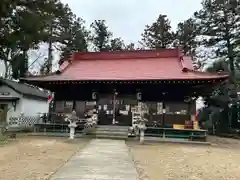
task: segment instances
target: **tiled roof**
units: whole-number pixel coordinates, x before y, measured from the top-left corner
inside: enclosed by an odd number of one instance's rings
[[[35,87],[33,87],[27,84],[21,83],[6,79],[0,78],[0,83],[4,84],[11,88],[17,92],[19,92],[21,94],[28,96],[33,96],[38,98],[47,99],[48,97],[48,93],[40,90],[41,89],[39,89]]]
[[[190,57],[186,56],[182,56],[178,49],[161,49],[159,50],[146,50],[128,51],[106,52],[94,52],[78,53],[74,53],[69,60],[64,62],[59,69],[60,73],[42,77],[34,77],[28,78],[28,80],[43,81],[50,81],[73,80],[79,81],[84,80],[193,80],[197,79],[201,80],[208,79],[213,79],[226,78],[229,76],[225,74],[199,72],[193,70],[192,61]]]

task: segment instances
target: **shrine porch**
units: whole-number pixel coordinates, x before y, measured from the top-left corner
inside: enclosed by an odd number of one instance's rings
[[[145,132],[145,136],[148,137],[154,137],[166,139],[170,138],[171,139],[183,139],[191,141],[204,141],[204,143],[207,139],[207,132],[206,130],[198,129],[180,129],[168,128],[164,128],[148,127]]]
[[[72,82],[65,83],[57,82],[53,83],[47,82],[42,85],[51,89],[54,93],[54,97],[52,102],[50,111],[44,124],[38,124],[38,131],[45,132],[68,133],[68,122],[65,122],[65,116],[72,113],[73,109],[76,113],[78,119],[86,119],[90,117],[94,114],[97,114],[98,118],[97,126],[125,126],[132,127],[134,122],[141,116],[147,119],[146,124],[148,128],[147,133],[154,134],[156,137],[163,136],[149,128],[166,128],[173,129],[170,134],[182,134],[180,133],[176,133],[182,129],[190,129],[194,130],[199,129],[198,124],[195,118],[196,114],[196,106],[195,99],[211,87],[211,83],[204,81],[145,81],[141,82],[105,81],[98,82],[93,81],[89,82],[85,81],[85,82]],[[76,128],[76,134],[82,133],[84,128],[83,124]],[[210,87],[203,90],[202,87]],[[190,137],[190,134],[185,135]]]

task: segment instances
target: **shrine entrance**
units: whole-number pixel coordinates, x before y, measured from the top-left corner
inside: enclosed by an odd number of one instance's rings
[[[98,124],[101,125],[109,125],[113,124],[113,105],[111,103],[112,97],[113,96],[109,94],[107,95],[101,95],[99,98],[98,103],[97,101],[98,111]]]
[[[132,99],[132,95],[122,95],[115,92],[114,94],[99,95],[98,106],[98,111],[99,125],[112,125],[127,126],[131,126],[132,124],[132,117],[131,106],[137,104],[137,100]]]

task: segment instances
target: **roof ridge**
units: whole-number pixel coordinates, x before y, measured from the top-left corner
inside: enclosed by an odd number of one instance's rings
[[[57,72],[57,74],[63,73],[63,72],[67,70],[65,69],[67,69],[72,65],[73,59],[73,54],[71,57],[66,60],[68,61],[65,61],[61,64],[59,68],[56,72]]]
[[[178,57],[178,48],[166,49],[162,49],[164,48],[160,49],[142,50],[136,50],[128,51],[130,50],[118,51],[98,52],[74,52],[72,55],[72,60],[76,61],[79,60],[107,60],[124,59],[128,59],[155,58],[167,58]]]

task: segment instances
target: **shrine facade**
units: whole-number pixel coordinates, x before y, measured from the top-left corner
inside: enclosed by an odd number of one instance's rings
[[[103,52],[78,52],[74,53],[67,59],[62,60],[59,70],[46,76],[34,76],[21,79],[23,81],[49,90],[54,92],[54,101],[52,110],[51,122],[60,123],[64,121],[62,114],[70,113],[75,110],[79,118],[85,118],[95,113],[98,115],[98,125],[109,125],[113,124],[121,126],[131,126],[135,118],[142,112],[148,121],[147,126],[165,127],[184,126],[186,121],[196,121],[196,98],[211,93],[214,87],[219,84],[225,82],[228,78],[228,74],[201,72],[194,70],[191,57],[183,55],[177,47],[176,49],[141,50],[131,51]]]

